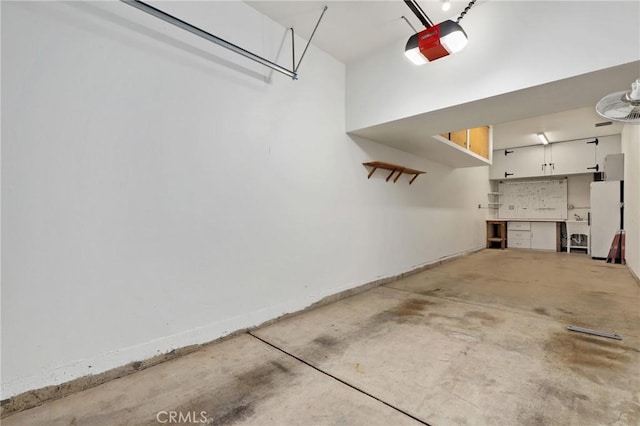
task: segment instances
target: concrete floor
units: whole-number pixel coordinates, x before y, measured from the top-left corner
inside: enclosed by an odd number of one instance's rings
[[[640,288],[625,267],[592,260],[585,255],[511,250],[486,250],[313,310],[102,385],[3,419],[2,425],[72,425],[159,424],[169,424],[169,410],[192,416],[181,424],[207,424],[304,425],[401,425],[406,424],[453,425],[639,425],[640,421]],[[566,331],[566,325],[578,325],[622,335],[621,341]]]

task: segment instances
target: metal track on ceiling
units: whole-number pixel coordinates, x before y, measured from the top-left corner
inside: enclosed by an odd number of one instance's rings
[[[323,10],[309,39],[297,66],[295,62],[295,44],[293,28],[291,28],[292,42],[292,52],[293,60],[292,69],[289,69],[247,50],[176,17],[139,0],[120,0],[124,3],[135,8],[204,39],[227,49],[285,75],[297,81],[298,75],[297,71],[319,25],[328,7],[324,6]]]

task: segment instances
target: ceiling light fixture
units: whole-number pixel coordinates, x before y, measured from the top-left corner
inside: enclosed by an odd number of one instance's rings
[[[450,0],[443,0],[442,9],[444,11],[446,11],[450,10],[451,6]]]
[[[460,21],[477,0],[471,0],[455,22],[451,20],[447,20],[435,25],[433,23],[420,7],[416,0],[404,0],[405,4],[407,5],[426,28],[410,37],[405,47],[405,56],[415,64],[420,65],[427,63],[460,51],[465,47],[468,41],[467,34],[459,24]],[[446,5],[450,6],[450,0],[444,0],[443,9]]]
[[[545,145],[549,144],[549,142],[545,134],[541,132],[542,133],[538,133],[537,135],[541,142]]]
[[[410,37],[405,48],[405,55],[415,64],[420,65],[460,51],[466,46],[468,40],[465,32],[460,25],[450,20],[446,21],[426,29]]]

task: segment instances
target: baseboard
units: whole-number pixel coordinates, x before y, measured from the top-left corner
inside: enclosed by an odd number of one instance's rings
[[[330,289],[328,296],[317,295],[308,297],[303,301],[299,300],[276,306],[210,325],[110,353],[96,359],[84,360],[58,368],[37,377],[21,380],[20,386],[28,388],[32,384],[32,389],[0,401],[0,418],[2,418],[99,385],[107,382],[177,358],[252,330],[258,329],[337,301],[395,281],[482,250],[484,246],[434,260],[404,272],[345,289]],[[93,365],[92,371],[86,371],[81,377],[61,382],[60,377],[78,376],[78,371],[85,365]],[[177,348],[161,354],[154,349],[160,346]],[[58,384],[44,386],[39,385],[44,379]],[[292,306],[307,306],[301,309],[287,309]],[[121,366],[113,368],[107,367],[118,363],[119,359]],[[141,359],[142,361],[127,362],[131,359]],[[235,330],[230,333],[225,330]]]
[[[483,245],[482,247],[472,249],[452,255],[440,258],[434,261],[419,265],[405,272],[373,281],[343,290],[324,297],[301,310],[285,314],[275,318],[266,321],[255,327],[245,330],[246,331],[251,331],[271,325],[285,319],[290,318],[305,313],[309,311],[355,295],[369,290],[424,271],[485,249]]]

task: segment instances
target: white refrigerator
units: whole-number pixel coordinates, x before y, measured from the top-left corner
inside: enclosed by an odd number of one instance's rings
[[[621,181],[599,181],[591,183],[590,194],[590,251],[592,258],[606,258],[609,252],[610,247],[617,231],[621,229]]]

